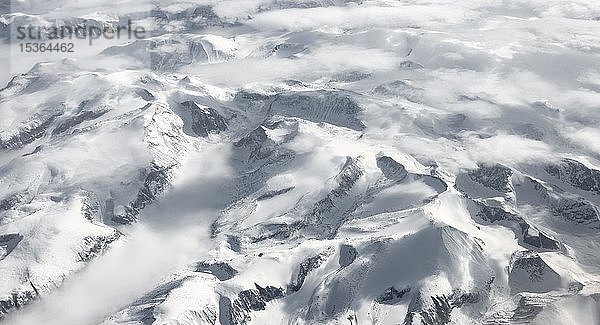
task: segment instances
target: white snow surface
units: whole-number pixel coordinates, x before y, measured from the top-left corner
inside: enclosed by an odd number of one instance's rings
[[[358,1],[338,0],[272,0],[46,1],[14,0],[0,7],[0,63],[2,67],[0,98],[0,324],[213,324],[392,324],[415,325],[476,324],[600,324],[600,40],[600,2],[593,0]],[[25,25],[80,24],[115,26],[127,20],[148,32],[144,39],[76,41],[75,53],[20,53],[15,29]]]

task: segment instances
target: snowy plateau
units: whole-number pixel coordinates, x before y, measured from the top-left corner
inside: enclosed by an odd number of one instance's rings
[[[129,0],[16,0],[0,2],[0,313],[0,324],[35,325],[347,324],[457,325],[600,325],[600,0]],[[144,38],[107,38],[81,32],[82,39],[55,39],[47,32],[51,26],[99,26],[112,30],[127,24],[145,30]],[[23,51],[22,42],[57,42],[74,42],[74,52]],[[35,26],[39,39],[21,40],[15,30]]]

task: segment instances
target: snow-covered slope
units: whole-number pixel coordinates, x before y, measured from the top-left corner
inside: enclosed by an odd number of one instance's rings
[[[60,1],[14,1],[0,16],[0,37],[9,69],[0,97],[0,324],[390,324],[423,325],[464,324],[600,324],[600,128],[600,37],[597,32],[600,13],[598,1],[363,1],[311,0],[94,2]],[[18,52],[15,30],[20,26],[126,26],[129,22],[148,31],[145,38],[77,46],[78,52],[57,57]]]

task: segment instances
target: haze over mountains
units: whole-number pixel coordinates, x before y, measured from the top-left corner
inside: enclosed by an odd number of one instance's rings
[[[20,1],[1,8],[0,33],[4,70],[0,104],[0,323],[13,324],[494,324],[600,324],[600,32],[600,2],[590,0],[364,1],[321,0],[179,1]],[[21,53],[14,31],[21,26],[123,26],[129,22],[148,31],[144,39],[67,40],[75,43],[74,53]]]

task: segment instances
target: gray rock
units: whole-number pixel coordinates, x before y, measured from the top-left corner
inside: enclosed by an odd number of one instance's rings
[[[301,263],[298,268],[296,277],[292,280],[290,284],[288,284],[286,293],[289,294],[296,292],[300,290],[304,282],[306,277],[312,270],[316,269],[325,261],[327,256],[324,254],[320,254],[315,256],[308,258]]]
[[[491,166],[483,165],[479,165],[479,168],[475,170],[469,172],[468,175],[472,180],[484,186],[498,191],[504,193],[510,192],[510,177],[512,174],[512,170],[509,168],[499,164]]]
[[[392,158],[387,156],[377,157],[377,165],[384,175],[388,179],[396,181],[402,181],[408,174],[408,173],[403,165],[397,162]]]
[[[579,189],[600,195],[600,171],[589,168],[577,161],[572,159],[563,159],[561,164],[544,166],[545,171],[552,176],[559,179],[564,182]]]
[[[196,266],[195,272],[199,272],[208,273],[213,275],[217,277],[221,281],[225,281],[230,279],[234,277],[238,272],[228,264],[223,262],[216,262],[212,263],[206,262],[199,262]]]
[[[182,108],[190,117],[190,121],[184,119],[184,123],[189,122],[191,128],[195,135],[203,137],[206,137],[210,134],[217,134],[223,131],[227,130],[227,121],[219,112],[212,108],[208,107],[199,107],[194,101],[186,101],[180,104]]]
[[[509,268],[509,285],[512,293],[523,292],[545,293],[561,287],[561,276],[545,263],[537,253],[530,251],[520,251],[512,254]]]
[[[408,81],[402,80],[397,80],[392,82],[383,84],[376,87],[373,91],[374,94],[390,97],[397,97],[404,98],[409,101],[417,103],[423,100],[424,93],[423,89],[412,86]]]
[[[219,312],[222,324],[235,324],[235,325],[248,323],[251,319],[250,315],[252,311],[257,311],[264,310],[268,302],[275,299],[283,298],[284,294],[284,290],[283,289],[271,286],[262,287],[257,284],[255,284],[256,289],[250,289],[241,291],[233,302],[228,297],[221,297],[219,304],[220,309]]]
[[[341,267],[346,267],[351,264],[355,260],[358,255],[358,251],[352,246],[344,244],[340,246],[339,261],[339,263]]]
[[[18,244],[23,238],[23,236],[17,233],[12,233],[14,234],[8,234],[0,235],[0,261],[2,260],[12,252],[12,251]]]
[[[320,90],[316,91],[292,92],[274,95],[271,100],[270,105],[270,113],[274,114],[305,119],[314,122],[323,122],[360,131],[366,127],[358,117],[362,110],[358,104],[349,96],[339,91],[331,91]]]
[[[170,186],[170,180],[172,176],[172,170],[174,166],[163,168],[160,167],[155,164],[152,164],[144,179],[144,184],[139,191],[135,199],[128,206],[124,207],[124,212],[120,214],[116,214],[112,216],[112,220],[117,223],[124,224],[130,224],[138,219],[137,217],[142,209],[157,199],[159,195],[166,191]]]
[[[392,305],[396,304],[401,301],[404,296],[411,290],[410,288],[406,288],[399,290],[398,291],[395,287],[391,287],[387,289],[382,293],[382,294],[375,299],[376,302],[382,304],[388,305]]]
[[[310,225],[311,230],[315,232],[318,237],[327,238],[333,238],[348,214],[355,210],[358,206],[358,202],[355,200],[350,201],[350,195],[353,188],[356,183],[364,174],[364,170],[359,164],[357,158],[347,157],[346,161],[340,172],[336,175],[335,180],[338,185],[314,205],[311,213],[307,217],[306,224]]]
[[[294,189],[295,187],[292,186],[292,187],[285,188],[277,190],[268,191],[261,195],[255,200],[259,201],[266,200],[282,194],[284,194]]]
[[[38,139],[42,138],[55,120],[60,114],[60,113],[53,115],[47,117],[34,117],[34,120],[19,129],[17,134],[16,134],[7,140],[0,140],[0,150],[4,149],[7,150],[19,149],[26,145],[31,143]]]

